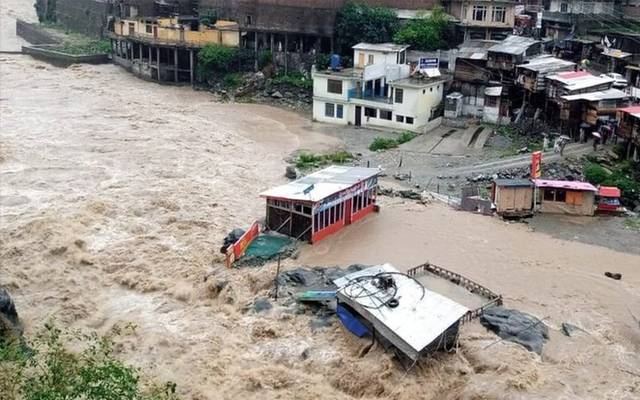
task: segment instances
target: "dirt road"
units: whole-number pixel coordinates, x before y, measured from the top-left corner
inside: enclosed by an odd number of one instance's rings
[[[284,267],[390,261],[403,268],[427,259],[466,274],[506,296],[508,305],[549,319],[552,335],[542,358],[506,341],[482,350],[497,338],[474,323],[465,328],[458,354],[440,354],[426,360],[408,374],[381,347],[362,353],[369,341],[352,338],[335,320],[326,328],[313,324],[317,317],[298,311],[284,300],[265,313],[255,313],[250,305],[254,298],[268,296],[276,266],[227,271],[217,250],[225,232],[263,215],[263,202],[256,196],[262,189],[284,181],[284,158],[300,147],[318,150],[341,145],[340,141],[309,129],[309,122],[295,114],[263,106],[214,103],[208,95],[185,88],[165,87],[137,80],[115,66],[76,66],[62,70],[22,56],[0,56],[0,285],[7,287],[14,297],[28,335],[53,316],[60,325],[104,332],[117,324],[135,323],[138,333],[125,339],[120,356],[144,368],[146,378],[175,381],[185,399],[445,399],[559,399],[632,399],[640,390],[638,350],[640,335],[629,314],[640,315],[640,257],[555,239],[492,219],[452,211],[436,204],[424,208],[411,203],[385,202],[382,213],[313,248],[304,247],[299,260],[288,260]],[[557,332],[559,324],[566,321],[581,326],[591,334],[568,339]],[[623,281],[611,281],[601,275],[606,268],[623,273]],[[2,11],[25,9],[19,0],[2,1]],[[207,272],[214,273],[206,283],[202,278]]]

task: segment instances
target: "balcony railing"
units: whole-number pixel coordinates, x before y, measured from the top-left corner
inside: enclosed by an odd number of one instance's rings
[[[372,89],[358,90],[357,88],[353,88],[348,91],[348,99],[358,99],[388,104],[392,104],[392,98],[382,95],[375,95]]]

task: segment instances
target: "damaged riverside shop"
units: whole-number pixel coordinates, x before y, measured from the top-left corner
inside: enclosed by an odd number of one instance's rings
[[[297,180],[261,193],[262,197],[266,198],[266,226],[271,230],[302,240],[315,243],[348,225],[361,219],[373,211],[377,209],[376,203],[379,169],[358,167],[331,166]]]

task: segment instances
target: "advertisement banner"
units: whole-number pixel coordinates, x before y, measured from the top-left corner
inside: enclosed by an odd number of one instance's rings
[[[537,179],[541,177],[541,171],[542,153],[541,151],[537,151],[532,153],[531,170],[531,178],[533,179]]]
[[[426,57],[421,57],[419,60],[419,68],[420,70],[431,69],[438,69],[439,67],[439,60],[438,58]]]
[[[232,264],[243,255],[249,245],[259,234],[259,225],[256,220],[247,231],[239,238],[237,242],[231,245],[227,248],[226,255],[226,264],[227,268],[231,268]]]

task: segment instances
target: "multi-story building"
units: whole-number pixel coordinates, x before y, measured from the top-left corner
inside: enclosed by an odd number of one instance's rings
[[[341,69],[337,68],[313,72],[314,90],[313,119],[317,121],[344,125],[367,126],[376,126],[420,132],[437,123],[436,111],[442,101],[445,81],[439,77],[428,77],[418,73],[411,77],[410,66],[405,63],[407,46],[392,44],[372,44],[360,43],[354,47],[354,61],[353,68]]]
[[[152,80],[171,82],[187,82],[194,83],[194,75],[196,68],[196,59],[197,53],[201,47],[207,44],[220,44],[232,47],[238,47],[240,37],[237,23],[219,20],[212,26],[203,25],[196,17],[179,17],[165,18],[143,17],[135,19],[117,19],[110,34],[114,62],[126,68],[140,77]]]
[[[543,13],[543,30],[546,36],[560,41],[573,32],[581,32],[589,27],[599,23],[607,23],[615,25],[618,17],[612,17],[614,14],[614,0],[589,1],[577,0],[550,0],[545,5]]]
[[[448,0],[444,2],[445,10],[459,21],[459,25],[464,33],[464,40],[476,39],[495,40],[502,40],[509,34],[513,32],[515,21],[515,13],[514,9],[515,1],[509,0]]]

